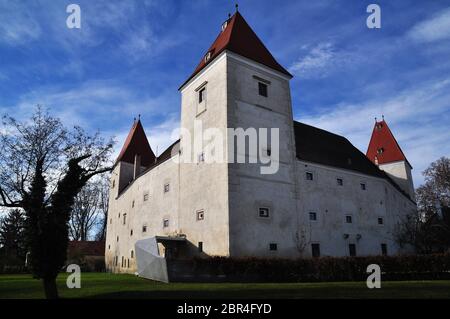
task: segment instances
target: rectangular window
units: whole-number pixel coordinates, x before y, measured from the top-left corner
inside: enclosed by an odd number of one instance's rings
[[[117,236],[116,241],[119,242],[119,236]]]
[[[123,214],[123,225],[126,225],[126,220],[127,214]]]
[[[132,203],[132,207],[133,209],[135,205],[135,201],[133,199]]]
[[[206,88],[201,88],[203,89],[199,90],[198,95],[198,99],[199,103],[201,103],[205,100],[206,96]]]
[[[268,88],[267,84],[260,82],[258,82],[259,95],[265,97],[269,96],[268,95]]]
[[[354,244],[349,244],[349,255],[353,257],[354,256],[356,256],[356,245]]]
[[[198,211],[197,212],[197,221],[205,220],[204,219],[204,211],[202,210]]]
[[[315,212],[309,212],[309,220],[312,221],[317,221],[317,213]]]
[[[381,247],[382,256],[387,256],[388,252],[387,254],[387,244],[383,243],[382,242]]]
[[[142,231],[143,233],[147,232],[147,225],[143,225],[142,227]]]
[[[339,186],[343,186],[343,179],[339,178],[337,178],[337,185]]]
[[[134,252],[132,249],[130,255],[133,260],[134,257]]]
[[[383,225],[384,223],[384,219],[382,217],[378,217],[378,225]]]
[[[320,244],[316,243],[312,244],[311,245],[312,253],[312,257],[316,258],[319,257],[320,257]]]
[[[130,236],[133,236],[133,230],[131,228],[130,232]]]
[[[366,190],[366,184],[365,183],[362,183],[360,184],[361,190]]]
[[[170,188],[170,183],[169,185],[168,183],[164,185],[164,193],[165,193],[169,192]]]
[[[277,244],[275,243],[270,243],[269,246],[269,250],[272,251],[277,251]]]
[[[143,199],[144,201],[148,201],[149,197],[149,194],[147,193],[145,193]]]
[[[346,215],[345,218],[346,223],[352,223],[352,216],[350,215]]]
[[[165,228],[169,227],[169,219],[164,219],[163,222],[163,228]]]
[[[313,179],[313,173],[309,172],[306,172],[306,180],[312,181]]]
[[[259,217],[265,218],[269,218],[270,216],[270,209],[267,207],[260,207],[259,210]]]
[[[198,250],[201,254],[203,251],[203,242],[198,242]]]

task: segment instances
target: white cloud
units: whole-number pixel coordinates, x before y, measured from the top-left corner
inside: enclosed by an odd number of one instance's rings
[[[298,120],[330,131],[345,136],[364,153],[366,152],[373,126],[375,116],[380,117],[384,114],[390,127],[408,159],[414,168],[413,175],[416,186],[423,183],[422,171],[432,162],[442,156],[450,156],[450,133],[449,126],[450,116],[447,112],[450,108],[450,77],[439,81],[426,83],[386,97],[377,97],[360,104],[339,104],[316,115],[300,118]]]
[[[314,47],[304,56],[298,59],[298,61],[294,62],[289,69],[293,74],[297,74],[305,78],[313,76],[314,77],[324,75],[328,73],[328,70],[335,54],[333,47],[331,43],[320,43]]]
[[[355,62],[356,56],[342,50],[338,50],[331,42],[322,42],[312,47],[308,45],[302,47],[302,51],[306,52],[295,62],[288,68],[290,72],[304,79],[311,79],[322,78],[327,76],[340,68],[348,66]]]
[[[8,1],[4,0],[0,2],[0,42],[2,42],[12,46],[21,45],[39,38],[42,33],[40,24],[31,16],[27,10],[27,3]]]
[[[447,39],[450,39],[450,8],[448,8],[436,14],[429,19],[422,21],[418,23],[408,32],[408,36],[414,40],[420,42],[429,42]]]

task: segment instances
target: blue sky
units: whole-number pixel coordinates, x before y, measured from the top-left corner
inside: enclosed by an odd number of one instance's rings
[[[161,150],[173,140],[172,131],[179,126],[180,105],[179,86],[191,73],[220,30],[221,24],[234,9],[234,2],[222,0],[128,0],[88,1],[74,0],[22,1],[0,0],[0,112],[25,118],[36,104],[46,105],[68,125],[77,124],[91,130],[100,130],[106,135],[116,135],[119,148],[129,129],[134,116],[140,113],[152,147]],[[384,115],[414,169],[415,185],[423,183],[421,171],[440,156],[450,156],[450,1],[380,1],[348,0],[285,1],[241,0],[239,4],[241,13],[280,63],[294,74],[291,86],[295,119],[344,135],[362,151],[366,151],[375,117]],[[376,2],[382,7],[382,29],[375,30],[366,28],[366,6]],[[66,6],[71,3],[79,4],[82,13],[81,29],[67,29],[66,24]]]

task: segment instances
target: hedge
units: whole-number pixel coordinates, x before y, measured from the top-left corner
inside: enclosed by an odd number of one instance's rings
[[[295,259],[235,258],[221,257],[199,258],[182,261],[168,261],[169,276],[171,281],[229,281],[250,282],[254,281],[267,282],[309,282],[332,281],[357,281],[366,280],[368,276],[367,265],[376,264],[380,266],[383,280],[417,280],[450,279],[450,254],[434,254],[432,255],[388,256],[349,257],[330,257]]]

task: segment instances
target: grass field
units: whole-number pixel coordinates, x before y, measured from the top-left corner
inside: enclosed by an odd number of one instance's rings
[[[382,289],[367,289],[365,282],[311,283],[256,283],[252,284],[236,283],[175,283],[167,284],[150,281],[130,275],[119,275],[100,273],[84,273],[81,278],[81,289],[68,289],[65,285],[67,274],[61,274],[58,278],[59,293],[62,298],[160,298],[168,299],[185,298],[193,299],[198,298],[231,298],[235,299],[256,298],[388,298],[450,298],[450,281],[420,281],[382,282]],[[28,275],[0,275],[0,298],[44,298],[41,282],[32,278]]]

